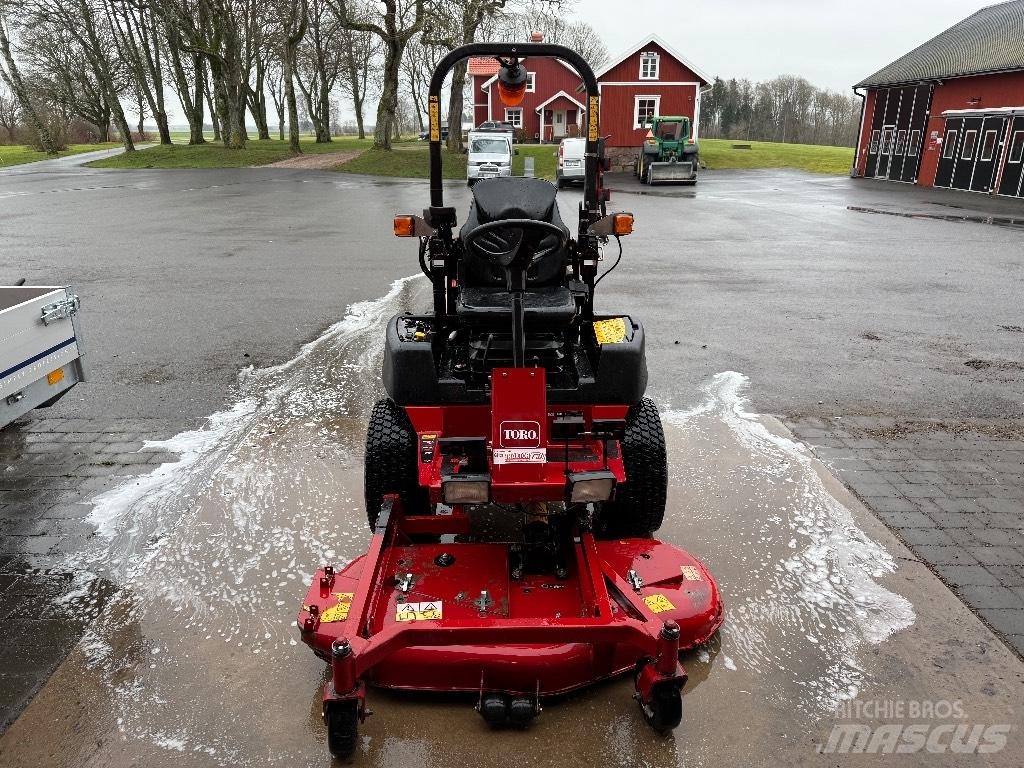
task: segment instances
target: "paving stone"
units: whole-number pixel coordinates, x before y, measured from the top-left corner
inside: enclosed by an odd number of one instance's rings
[[[1024,635],[1024,610],[1016,609],[979,609],[978,613],[998,631],[1006,635]]]
[[[941,498],[946,495],[939,487],[928,483],[917,484],[900,482],[894,484],[898,493],[909,499],[930,498],[930,499]]]
[[[979,505],[986,510],[991,512],[1012,515],[1024,516],[1024,506],[1017,500],[997,498],[987,498],[979,500]]]
[[[919,513],[919,507],[911,501],[897,496],[871,498],[869,507],[877,513]]]
[[[938,565],[969,565],[978,563],[972,553],[966,549],[958,546],[919,546],[914,548],[914,553],[920,558],[931,564]]]
[[[1021,563],[1023,558],[1019,552],[1012,547],[1006,546],[975,546],[966,548],[971,556],[982,564],[987,566],[1000,565],[1015,565]]]
[[[995,587],[1004,586],[994,574],[984,567],[979,565],[963,565],[955,566],[945,565],[943,566],[936,566],[936,570],[943,580],[949,584],[956,586],[962,586],[966,585]]]
[[[958,593],[970,604],[979,609],[1018,609],[1024,612],[1024,599],[1020,598],[1011,588],[1000,586],[965,585],[957,589]]]
[[[913,548],[924,545],[943,546],[949,546],[955,543],[946,533],[932,525],[932,527],[924,528],[901,528],[897,529],[897,533],[903,541]]]
[[[1010,587],[1024,587],[1024,566],[1020,565],[1014,566],[990,566],[986,569],[997,578],[1000,584]]]

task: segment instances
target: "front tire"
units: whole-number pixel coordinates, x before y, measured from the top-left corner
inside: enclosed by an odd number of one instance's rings
[[[600,517],[604,534],[609,538],[648,537],[662,526],[666,506],[668,478],[667,453],[664,432],[657,406],[648,397],[633,406],[627,415],[625,435],[622,444],[626,481],[616,488],[614,500],[603,504]]]
[[[332,756],[340,760],[347,760],[354,752],[358,742],[358,720],[357,705],[355,701],[336,701],[329,704],[326,711],[326,717],[328,748]]]
[[[385,494],[399,494],[407,513],[423,513],[428,503],[427,491],[420,486],[418,479],[418,454],[417,435],[404,409],[389,399],[381,399],[375,404],[371,412],[367,434],[364,467],[364,493],[369,527],[374,530]]]

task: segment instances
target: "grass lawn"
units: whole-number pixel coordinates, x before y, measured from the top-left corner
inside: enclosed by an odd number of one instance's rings
[[[0,167],[4,167],[51,159],[56,156],[51,156],[24,145],[0,145]],[[118,142],[111,143],[83,144],[73,144],[68,146],[66,150],[59,152],[57,156],[62,157],[81,153],[113,148],[120,146]]]
[[[427,178],[429,174],[428,142],[413,141],[395,144],[391,152],[371,149],[359,156],[339,166],[335,170],[347,173],[409,178]],[[522,175],[526,157],[534,157],[534,176],[554,180],[557,147],[553,145],[516,145],[517,154],[513,158],[513,175]],[[454,155],[442,149],[442,172],[444,178],[464,180],[466,176],[466,154]]]
[[[853,162],[854,148],[843,147],[716,139],[700,139],[700,159],[710,169],[794,168],[810,172],[837,175],[848,175]],[[750,145],[751,149],[734,149],[732,145]]]
[[[243,150],[229,150],[220,143],[209,143],[192,147],[184,143],[167,146],[157,146],[131,154],[124,154],[90,163],[89,167],[130,169],[151,168],[169,169],[246,167],[264,165],[292,157],[287,141],[251,139]],[[362,140],[352,137],[337,137],[331,143],[318,144],[311,139],[301,141],[303,153],[314,154],[368,148],[372,143],[371,139]]]

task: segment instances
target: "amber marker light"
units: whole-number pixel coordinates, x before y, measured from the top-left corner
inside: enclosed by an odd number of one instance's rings
[[[394,229],[394,235],[397,237],[412,237],[415,233],[415,220],[413,215],[400,215],[394,217],[393,225]]]
[[[633,233],[634,216],[630,213],[618,213],[614,215],[613,231],[616,236],[621,236]]]

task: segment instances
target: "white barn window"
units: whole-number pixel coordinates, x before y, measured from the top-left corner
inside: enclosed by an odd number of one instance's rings
[[[634,102],[634,129],[649,128],[653,118],[659,114],[660,96],[636,96]]]
[[[659,54],[652,52],[642,52],[640,59],[640,66],[639,79],[644,80],[657,80],[659,76]]]
[[[531,93],[535,92],[535,72],[527,72],[527,84],[526,91]]]

